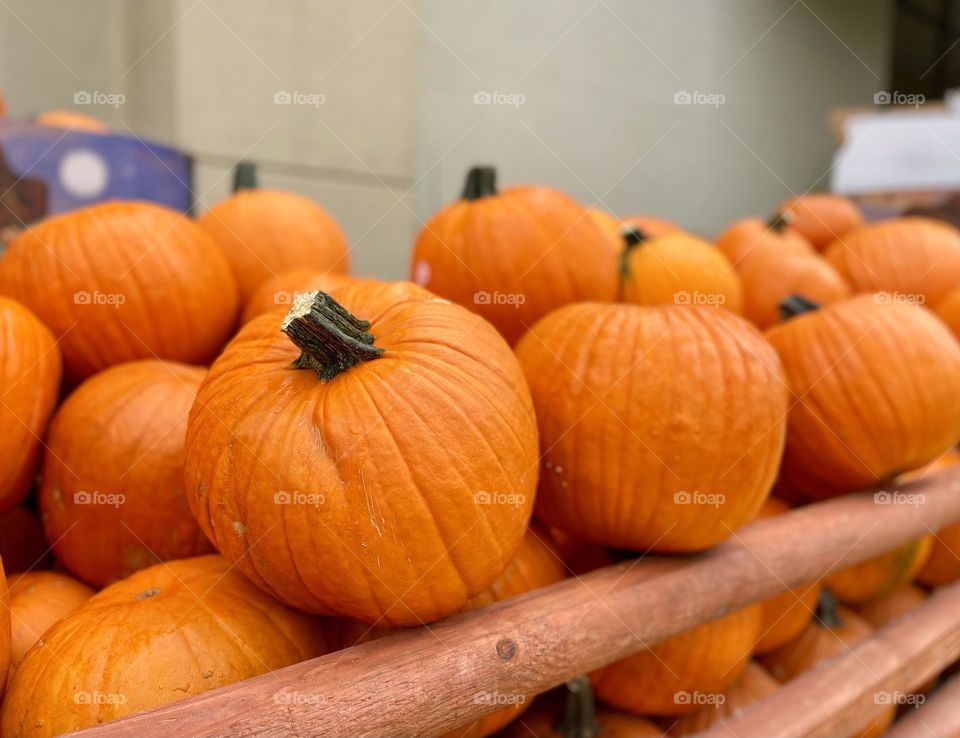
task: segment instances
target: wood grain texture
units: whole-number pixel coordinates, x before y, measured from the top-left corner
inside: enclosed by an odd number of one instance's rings
[[[954,738],[960,735],[960,675],[953,677],[936,689],[918,709],[906,712],[900,720],[896,722],[883,738]]]
[[[86,738],[139,736],[405,736],[436,735],[498,709],[494,701],[478,699],[480,693],[525,694],[541,692],[665,638],[796,585],[819,578],[836,567],[856,563],[960,519],[960,468],[953,468],[900,487],[904,496],[888,495],[888,504],[878,504],[871,493],[862,493],[831,500],[752,524],[712,550],[683,559],[627,561],[487,608],[341,651],[152,711],[74,734]],[[953,613],[960,612],[959,589],[937,603],[930,624],[941,636],[950,630],[940,602],[953,603]],[[807,712],[824,700],[820,695],[802,708]],[[925,646],[919,631],[907,645]],[[300,694],[299,704],[288,698],[291,690]],[[941,654],[952,648],[946,640],[938,649]],[[907,652],[898,646],[896,657],[905,659]]]

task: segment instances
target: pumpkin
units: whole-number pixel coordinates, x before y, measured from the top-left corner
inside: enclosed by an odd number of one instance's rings
[[[933,541],[932,536],[923,536],[915,541],[858,564],[831,572],[824,579],[826,585],[840,601],[849,604],[862,603],[875,598],[886,596],[910,583],[922,568],[930,554]]]
[[[37,125],[48,127],[91,133],[105,134],[110,132],[110,127],[104,122],[95,117],[66,110],[51,110],[36,115],[33,122]]]
[[[632,227],[640,231],[646,238],[653,239],[668,235],[684,233],[684,229],[672,222],[651,216],[636,215],[626,217],[621,219],[621,228],[624,226]]]
[[[216,361],[200,389],[189,420],[186,445],[187,496],[195,516],[214,545],[256,583],[288,604],[313,612],[338,614],[392,626],[426,623],[456,611],[491,584],[519,547],[531,512],[537,480],[537,423],[523,374],[509,347],[490,325],[472,313],[411,284],[356,281],[338,291],[342,305],[321,291],[301,296],[287,316],[270,313],[247,324]]]
[[[810,621],[820,596],[821,585],[818,581],[790,589],[761,602],[763,616],[760,636],[755,647],[755,652],[759,654],[766,653],[782,646],[795,638],[806,628]],[[758,519],[765,519],[788,512],[791,508],[787,503],[775,497],[769,497],[758,514]]]
[[[799,232],[816,250],[821,251],[834,241],[861,227],[865,221],[857,206],[847,198],[832,194],[812,193],[788,199],[779,205],[779,211],[789,215],[792,228]]]
[[[758,253],[745,262],[739,272],[743,290],[743,315],[763,330],[781,321],[779,306],[792,295],[800,295],[820,305],[828,305],[846,298],[850,295],[850,288],[836,270],[824,259],[816,254],[778,253],[771,249]]]
[[[715,699],[737,679],[749,660],[759,632],[762,616],[760,606],[753,605],[659,642],[649,648],[615,662],[591,674],[591,681],[599,699],[617,709],[644,715],[679,715],[693,712],[708,699]]]
[[[767,331],[767,338],[779,354],[794,396],[789,416],[787,440],[781,471],[781,487],[790,499],[809,500],[874,486],[937,458],[960,437],[960,344],[933,314],[915,305],[877,302],[872,295],[863,295],[821,308],[801,300],[788,300],[784,310],[793,317]]]
[[[624,226],[620,219],[604,211],[597,208],[588,208],[586,212],[591,221],[606,235],[614,251],[619,253],[622,250],[624,243],[621,233]]]
[[[925,590],[913,585],[906,585],[884,596],[872,599],[859,605],[856,611],[874,628],[882,628],[924,604],[927,600],[929,595]]]
[[[885,221],[855,230],[829,245],[824,253],[826,257],[856,292],[878,292],[891,293],[884,300],[922,303],[933,307],[960,283],[960,234],[955,227],[942,221],[918,217],[906,217]]]
[[[937,315],[947,324],[954,336],[960,338],[960,289],[949,291],[933,308]]]
[[[47,568],[49,556],[48,547],[42,526],[37,516],[33,511],[22,505],[18,505],[4,513],[0,513],[0,555],[8,574],[39,568]]]
[[[579,576],[611,564],[615,561],[606,550],[597,546],[586,542],[562,530],[555,528],[549,528],[549,533],[555,549],[566,567],[573,574]]]
[[[11,617],[6,577],[4,571],[3,561],[0,559],[0,696],[4,693],[11,662]]]
[[[14,297],[33,310],[58,338],[68,379],[73,383],[114,364],[144,358],[159,358],[201,364],[215,356],[233,328],[238,311],[236,288],[228,265],[213,242],[189,219],[170,209],[149,203],[112,201],[51,218],[22,233],[10,246],[0,261],[0,292]]]
[[[774,693],[781,685],[762,666],[751,660],[744,668],[735,682],[724,691],[722,700],[717,700],[715,704],[704,705],[695,711],[678,718],[670,727],[669,736],[684,736],[700,733],[716,723],[737,719],[743,711]]]
[[[10,509],[23,500],[33,483],[36,470],[40,441],[57,400],[61,376],[61,356],[54,337],[32,312],[16,301],[0,296],[0,427],[4,428],[0,436],[0,512]]]
[[[278,310],[288,311],[292,305],[294,297],[299,294],[320,290],[328,293],[349,282],[351,278],[344,274],[312,269],[296,269],[284,272],[263,282],[253,293],[245,304],[241,323],[246,324],[254,318],[266,313]]]
[[[712,245],[693,236],[681,233],[647,239],[640,230],[628,228],[624,235],[626,246],[621,258],[622,282],[622,297],[625,302],[642,305],[706,305],[725,308],[735,313],[740,313],[742,300],[740,280],[732,265],[723,254]]]
[[[11,667],[15,668],[25,654],[44,634],[54,624],[78,608],[95,594],[93,589],[67,575],[50,571],[32,571],[12,576],[8,581],[9,601],[12,625]]]
[[[216,242],[229,263],[238,284],[241,302],[246,302],[258,287],[273,276],[295,268],[306,268],[334,274],[346,274],[349,264],[348,241],[336,221],[320,206],[308,198],[291,192],[250,188],[242,188],[226,199],[210,208],[199,217],[197,222]]]
[[[570,303],[590,300],[613,301],[617,294],[617,257],[606,232],[597,226],[584,208],[558,191],[542,187],[513,187],[498,193],[494,168],[476,167],[469,172],[462,199],[438,212],[419,233],[413,250],[412,277],[416,283],[475,312],[490,321],[512,345],[528,327],[551,310]]]
[[[213,550],[192,515],[183,489],[184,442],[189,412],[206,369],[155,359],[116,365],[86,380],[65,400],[51,423],[44,456],[39,502],[46,534],[56,554],[70,572],[91,585],[101,587],[161,561],[199,555]]]
[[[737,221],[727,228],[716,240],[716,247],[738,268],[744,267],[757,256],[766,255],[787,256],[785,255],[808,256],[815,254],[810,245],[801,235],[788,226],[787,219],[778,214],[766,221],[760,218],[747,218]]]
[[[536,324],[515,349],[531,388],[540,428],[542,467],[535,514],[544,522],[596,545],[633,550],[679,552],[700,550],[718,542],[756,515],[773,483],[784,439],[787,395],[777,356],[753,326],[726,311],[705,307],[649,307],[620,304],[581,303],[557,310]]]
[[[323,627],[315,618],[282,606],[253,585],[221,557],[212,555],[164,563],[141,571],[101,591],[46,632],[42,641],[29,650],[14,673],[0,712],[0,734],[7,736],[48,736],[77,730],[164,705],[327,653]],[[311,695],[291,694],[291,705],[302,705]]]
[[[950,584],[960,579],[960,522],[942,528],[933,534],[930,553],[925,563],[916,576],[917,581],[928,587],[938,587]],[[953,448],[924,468],[906,474],[901,478],[904,482],[920,478],[960,463],[960,451]]]

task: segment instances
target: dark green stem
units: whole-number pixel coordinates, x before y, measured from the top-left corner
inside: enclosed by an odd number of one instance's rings
[[[233,187],[232,191],[235,193],[242,189],[255,189],[258,187],[256,166],[253,162],[243,161],[239,161],[235,167],[234,172]]]
[[[556,728],[557,732],[565,738],[594,738],[600,734],[600,727],[597,720],[595,700],[588,676],[579,676],[566,683],[567,691],[563,721]]]
[[[843,622],[838,610],[839,604],[835,596],[830,592],[826,588],[822,589],[815,613],[816,618],[825,628],[835,628],[841,626]]]
[[[780,303],[779,308],[780,315],[783,320],[788,320],[799,315],[819,309],[819,305],[807,299],[800,295],[795,294],[790,296]]]
[[[626,225],[621,231],[621,235],[624,241],[625,246],[620,255],[620,269],[621,277],[626,279],[629,275],[629,257],[633,250],[643,243],[647,241],[647,237],[640,228],[632,225]]]
[[[356,318],[329,295],[321,291],[300,294],[282,323],[281,329],[303,352],[293,364],[297,369],[313,369],[321,381],[326,382],[361,362],[376,359],[383,355],[384,350],[374,345],[374,336],[367,331],[371,323]]]
[[[484,167],[478,166],[470,169],[468,173],[462,196],[462,199],[470,201],[476,200],[483,197],[492,196],[497,194],[496,183],[496,169],[493,167]]]
[[[768,219],[766,224],[768,228],[776,233],[782,233],[786,227],[790,225],[793,219],[791,215],[787,212],[780,213],[776,213]]]

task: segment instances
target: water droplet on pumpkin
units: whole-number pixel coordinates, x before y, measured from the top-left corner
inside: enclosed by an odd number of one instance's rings
[[[554,470],[557,474],[562,474],[563,472],[563,467],[558,465]]]

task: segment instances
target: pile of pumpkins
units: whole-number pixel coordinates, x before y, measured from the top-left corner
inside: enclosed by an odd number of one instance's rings
[[[960,232],[942,222],[908,217],[867,225],[853,203],[832,195],[807,195],[784,203],[772,218],[737,221],[712,244],[673,224],[648,217],[613,217],[544,186],[498,188],[494,170],[472,168],[461,198],[428,220],[412,249],[411,282],[384,282],[348,274],[348,242],[333,219],[311,200],[283,191],[243,188],[194,219],[145,202],[110,202],[28,226],[0,257],[0,552],[8,580],[0,573],[0,685],[7,682],[0,715],[2,736],[48,736],[108,721],[548,585],[637,552],[690,553],[713,546],[752,520],[954,462],[960,423]],[[559,716],[577,714],[614,735],[683,735],[730,714],[870,633],[872,626],[924,599],[911,580],[935,587],[960,578],[960,530],[950,530],[713,621],[598,670],[571,698],[600,710],[570,710],[549,695],[519,721],[529,694],[449,735],[571,735],[584,729]],[[877,735],[893,716],[881,705],[862,735]]]

